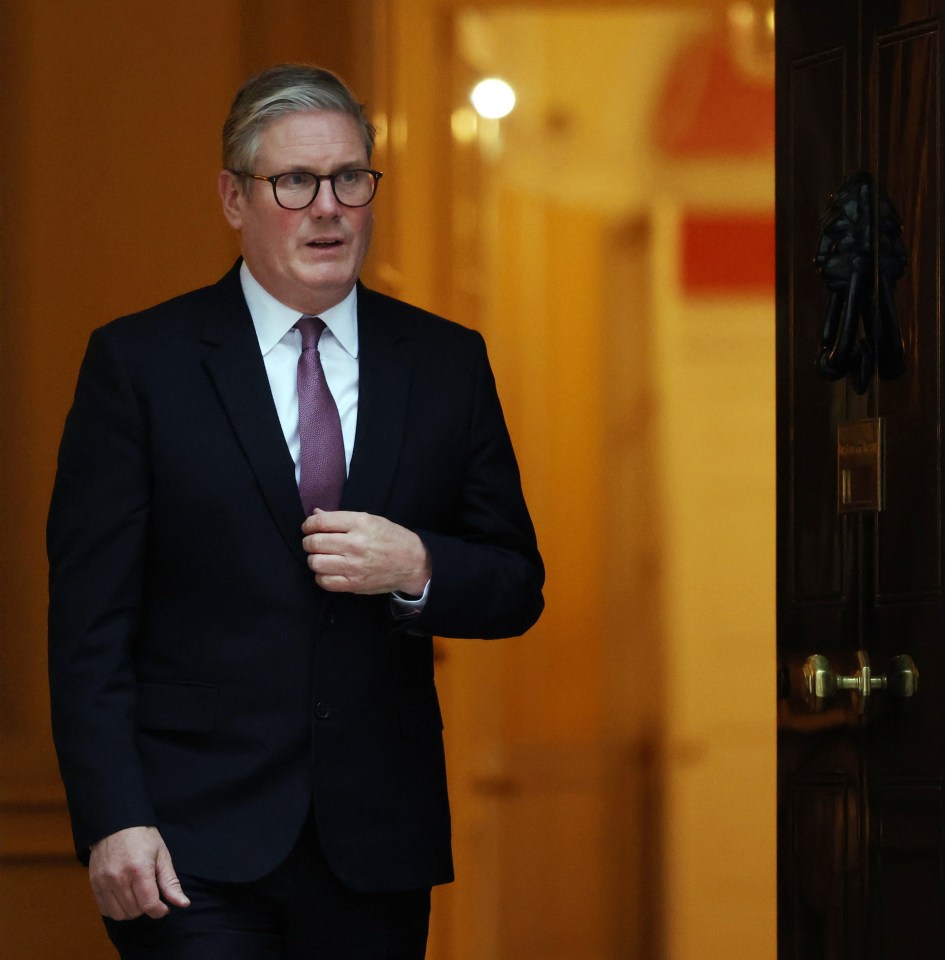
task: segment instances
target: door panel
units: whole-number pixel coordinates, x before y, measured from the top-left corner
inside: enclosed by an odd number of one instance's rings
[[[795,920],[795,927],[791,932],[792,950],[780,952],[781,958],[802,959],[824,956],[855,956],[859,947],[855,908],[858,902],[858,889],[853,880],[858,874],[859,829],[858,791],[855,779],[842,773],[825,772],[818,775],[799,775],[794,778],[788,800],[794,830],[790,855],[797,867],[796,882],[791,892],[790,910]]]
[[[843,592],[842,529],[834,510],[835,480],[831,471],[801,472],[800,465],[829,463],[835,443],[833,432],[837,420],[845,415],[845,392],[842,382],[824,390],[814,367],[816,341],[812,336],[822,322],[822,316],[804,308],[791,314],[789,357],[793,389],[789,402],[790,430],[794,437],[792,477],[797,480],[790,486],[790,546],[792,557],[794,602],[840,600]],[[791,179],[788,244],[791,303],[816,305],[822,299],[820,281],[810,266],[819,236],[822,201],[842,181],[850,138],[845,116],[848,58],[843,48],[835,49],[797,63],[790,72],[790,108],[789,147]]]
[[[880,783],[875,791],[873,804],[878,836],[876,900],[878,907],[873,934],[880,946],[879,957],[937,957],[942,955],[942,945],[945,941],[942,890],[943,862],[941,836],[944,809],[941,782],[936,778],[921,781]]]
[[[810,0],[786,0],[778,5],[778,321],[779,545],[778,552],[779,748],[779,955],[784,958],[906,959],[945,956],[945,802],[943,780],[945,596],[943,592],[943,502],[941,290],[941,16],[945,2],[850,2],[828,11]],[[830,192],[858,170],[869,176],[868,295],[858,336],[865,339],[870,317],[900,324],[906,351],[905,370],[894,378],[871,377],[860,393],[846,379],[824,380],[814,366],[829,292],[812,265]],[[885,502],[882,510],[839,515],[837,504],[837,428],[843,421],[881,416],[885,429]],[[899,701],[892,690],[873,689],[860,710],[848,691],[841,691],[816,713],[804,703],[803,661],[812,653],[827,654],[837,674],[857,674],[857,649],[868,655],[874,677],[884,674],[893,655],[910,654],[922,675],[917,696]],[[881,204],[885,196],[901,218],[905,273],[895,282],[893,230],[876,243],[895,215]]]
[[[924,26],[915,31],[900,31],[881,37],[877,44],[877,79],[873,87],[875,130],[873,152],[879,185],[890,198],[903,219],[903,239],[909,258],[904,276],[896,286],[896,306],[906,340],[908,369],[904,378],[881,385],[880,410],[887,423],[887,508],[879,520],[879,599],[939,594],[942,582],[941,463],[940,328],[934,321],[938,311],[939,265],[941,261],[940,210],[940,131],[937,83],[940,35],[937,28]]]
[[[870,151],[880,189],[888,195],[903,219],[903,239],[908,256],[905,274],[896,287],[895,302],[907,348],[907,368],[903,377],[878,386],[879,411],[887,423],[887,508],[879,517],[876,556],[877,633],[873,643],[877,665],[900,652],[912,653],[921,671],[921,695],[904,710],[892,702],[879,703],[869,728],[869,778],[867,800],[875,849],[870,898],[876,906],[871,932],[877,956],[910,958],[945,955],[945,886],[942,735],[944,729],[942,642],[945,611],[943,588],[942,492],[943,488],[941,312],[941,29],[937,10],[935,20],[877,30],[874,42],[875,74],[869,105],[874,133]]]

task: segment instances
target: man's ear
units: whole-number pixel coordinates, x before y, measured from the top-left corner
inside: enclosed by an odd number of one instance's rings
[[[249,200],[244,190],[242,178],[228,170],[221,170],[218,179],[218,188],[222,203],[224,215],[231,227],[240,231],[242,224],[242,205]]]

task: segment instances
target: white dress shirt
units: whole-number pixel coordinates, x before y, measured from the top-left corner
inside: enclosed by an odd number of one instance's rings
[[[297,368],[302,349],[301,333],[294,327],[302,314],[277,300],[258,283],[243,260],[240,269],[240,279],[244,297],[249,308],[283,434],[294,463],[297,484],[300,476],[300,454]],[[318,314],[326,326],[319,340],[318,349],[327,384],[338,408],[345,450],[346,470],[350,470],[357,423],[359,387],[359,342],[357,318],[357,287],[340,303]],[[419,600],[408,600],[394,593],[393,604],[397,616],[409,616],[418,614],[425,603],[430,586],[428,582]]]
[[[278,301],[255,280],[244,260],[240,269],[241,285],[254,325],[280,423],[295,466],[297,483],[299,478],[299,426],[297,369],[302,347],[301,333],[294,328],[302,314]],[[357,291],[355,287],[344,300],[318,315],[326,325],[317,345],[327,384],[338,408],[345,450],[346,469],[350,468],[357,421],[359,383],[357,305]]]

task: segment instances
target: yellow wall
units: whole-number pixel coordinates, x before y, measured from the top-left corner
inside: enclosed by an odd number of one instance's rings
[[[774,206],[772,156],[689,159],[667,156],[655,147],[660,92],[670,66],[689,41],[716,27],[719,19],[703,9],[650,6],[539,10],[534,6],[468,9],[458,17],[452,110],[460,110],[472,79],[496,73],[514,85],[520,100],[514,113],[498,125],[480,122],[478,140],[453,149],[462,156],[478,148],[479,170],[467,157],[454,180],[453,247],[467,246],[454,279],[463,290],[454,311],[487,333],[549,571],[548,611],[529,636],[494,656],[510,678],[503,697],[510,721],[490,739],[509,795],[478,821],[479,833],[505,839],[508,857],[494,856],[505,893],[490,957],[764,958],[775,955],[774,522],[774,294],[694,297],[681,282],[680,231],[685,213],[771,214]],[[526,855],[517,837],[527,810],[540,824],[526,834],[553,883],[583,891],[582,910],[566,909],[536,876],[503,865]],[[460,820],[477,805],[476,790],[461,793]],[[530,919],[503,927],[505,913]],[[603,798],[617,800],[616,818]]]

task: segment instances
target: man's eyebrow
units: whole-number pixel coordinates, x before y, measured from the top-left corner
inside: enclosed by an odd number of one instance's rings
[[[300,164],[284,169],[283,173],[303,172],[315,175],[330,175],[350,170],[361,169],[368,169],[369,165],[369,160],[354,160],[350,161],[344,161],[335,166],[329,173],[323,174],[312,166],[307,164]]]

